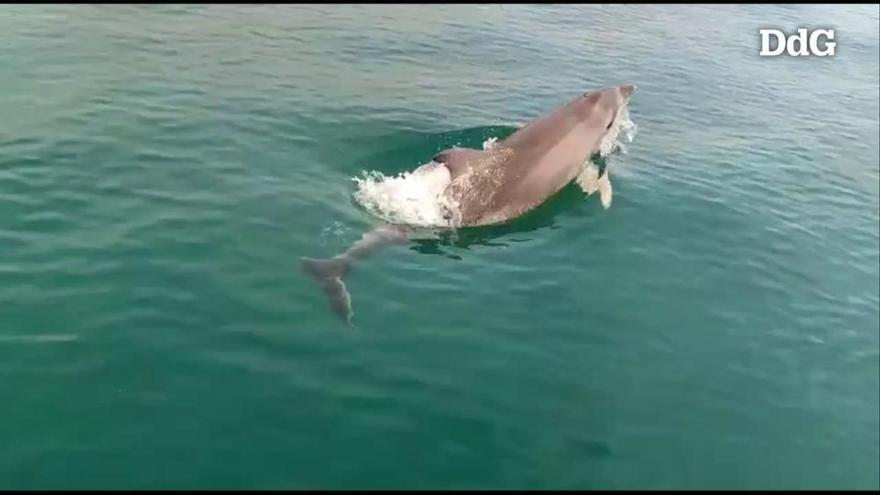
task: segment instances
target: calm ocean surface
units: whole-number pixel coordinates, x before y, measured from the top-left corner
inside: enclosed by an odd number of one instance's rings
[[[880,46],[877,5],[621,6],[580,5],[174,6],[4,5],[0,15],[0,488],[880,488],[880,329],[880,177]],[[629,109],[638,131],[626,150],[609,158],[615,200],[609,210],[572,185],[530,215],[506,225],[388,248],[357,266],[347,279],[355,313],[351,329],[335,318],[318,286],[299,271],[300,256],[327,257],[346,249],[380,221],[355,199],[356,178],[373,171],[393,178],[453,144],[477,147],[587,90],[620,83],[638,84]],[[831,26],[838,30],[836,58],[759,58],[759,27]]]

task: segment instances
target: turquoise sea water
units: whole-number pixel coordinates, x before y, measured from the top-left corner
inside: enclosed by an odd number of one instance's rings
[[[877,6],[456,5],[452,6],[67,6],[3,5],[0,17],[0,488],[879,488],[880,194],[880,74]],[[347,281],[356,314],[351,329],[335,318],[318,286],[299,271],[299,257],[336,255],[380,221],[355,200],[355,178],[373,170],[389,177],[413,169],[450,145],[478,146],[592,88],[637,83],[629,111],[639,130],[624,152],[608,159],[615,197],[608,211],[573,185],[531,214],[507,225],[391,247],[355,267]],[[759,27],[836,27],[838,47],[834,58],[759,58]]]

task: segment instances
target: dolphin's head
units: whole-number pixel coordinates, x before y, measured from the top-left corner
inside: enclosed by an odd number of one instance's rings
[[[635,92],[636,86],[631,84],[608,87],[594,91],[585,93],[575,101],[575,106],[579,115],[583,118],[590,128],[602,135],[610,130],[621,115],[621,111],[627,104],[631,96]]]
[[[636,90],[636,85],[632,84],[617,86],[616,88],[621,97],[628,101],[631,96]]]

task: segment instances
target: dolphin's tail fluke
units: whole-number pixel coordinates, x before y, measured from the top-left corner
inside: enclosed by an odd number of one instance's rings
[[[401,225],[384,225],[366,233],[345,252],[332,258],[320,259],[305,257],[301,258],[303,270],[318,280],[326,293],[335,312],[351,325],[352,309],[350,296],[343,281],[353,262],[364,259],[376,251],[385,246],[407,242],[411,229]]]
[[[341,256],[328,259],[302,258],[302,270],[313,276],[322,286],[335,312],[349,324],[351,324],[352,309],[350,296],[342,279],[348,271],[349,265],[348,259]]]
[[[331,278],[342,278],[348,272],[348,261],[342,257],[337,257],[326,259],[321,259],[302,257],[302,266],[305,271],[319,280]]]

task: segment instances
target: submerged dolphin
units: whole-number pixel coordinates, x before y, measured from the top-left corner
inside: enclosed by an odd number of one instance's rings
[[[482,226],[501,223],[517,217],[533,209],[577,178],[584,170],[584,163],[596,152],[622,112],[635,89],[635,85],[622,85],[585,93],[562,107],[524,126],[505,139],[485,150],[454,148],[440,152],[421,169],[446,168],[450,179],[439,199],[444,206],[450,227]],[[302,268],[321,283],[335,312],[351,324],[351,297],[342,282],[353,261],[364,258],[377,249],[386,245],[406,242],[412,229],[404,225],[385,225],[367,233],[347,251],[329,259],[302,258]],[[606,170],[596,184],[606,208],[610,202],[611,189]]]

